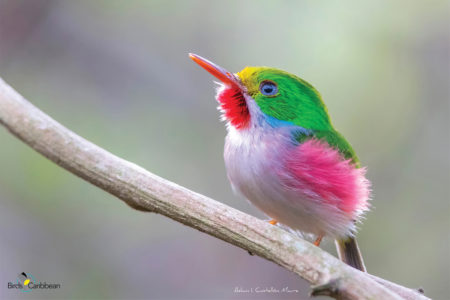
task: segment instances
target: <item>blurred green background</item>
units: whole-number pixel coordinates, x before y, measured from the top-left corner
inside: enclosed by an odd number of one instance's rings
[[[448,1],[138,1],[0,1],[0,76],[38,107],[75,132],[114,153],[168,179],[258,217],[264,217],[245,201],[233,195],[227,180],[222,158],[225,129],[216,110],[212,77],[189,60],[188,51],[202,55],[235,72],[248,65],[265,65],[281,68],[305,78],[321,92],[336,126],[351,142],[368,171],[374,190],[373,208],[357,235],[370,273],[410,287],[422,287],[433,299],[449,299],[450,268],[449,121],[449,79],[450,17]],[[0,299],[147,298],[162,299],[307,299],[308,285],[290,272],[237,248],[158,215],[134,211],[122,202],[61,169],[0,128]],[[24,293],[5,288],[21,271],[30,272],[37,280],[62,283],[62,288],[57,291]],[[298,289],[300,293],[262,294],[234,293],[236,287],[244,289],[263,287]],[[334,244],[329,240],[323,247],[334,254]]]

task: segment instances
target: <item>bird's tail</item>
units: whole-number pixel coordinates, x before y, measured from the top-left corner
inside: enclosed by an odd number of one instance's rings
[[[356,239],[353,237],[349,237],[351,238],[336,240],[336,244],[338,255],[340,260],[353,267],[366,273],[366,268],[360,251]]]

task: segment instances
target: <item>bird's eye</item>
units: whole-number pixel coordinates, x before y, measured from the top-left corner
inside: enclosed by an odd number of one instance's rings
[[[277,94],[278,92],[278,88],[276,84],[274,82],[270,81],[263,81],[260,85],[260,87],[259,88],[261,93],[266,96],[273,96]]]

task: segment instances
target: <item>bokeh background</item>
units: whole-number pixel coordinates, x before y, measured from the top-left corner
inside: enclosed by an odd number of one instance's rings
[[[422,287],[433,299],[449,299],[450,268],[449,257],[450,200],[449,189],[449,79],[450,17],[448,1],[196,1],[40,1],[0,0],[0,76],[38,107],[75,132],[114,153],[168,179],[258,217],[264,217],[245,201],[233,195],[226,178],[222,157],[225,129],[218,119],[212,77],[189,60],[187,52],[198,53],[235,72],[248,65],[265,65],[281,68],[305,78],[321,92],[336,126],[351,142],[365,165],[374,188],[373,208],[358,235],[369,272],[409,287]],[[7,299],[307,299],[308,285],[292,273],[244,251],[158,215],[134,211],[122,202],[61,169],[0,128],[0,298]],[[22,271],[31,273],[37,280],[62,283],[62,288],[57,291],[25,293],[5,288]],[[297,289],[298,293],[234,293],[236,287],[243,289],[266,287]],[[334,244],[329,240],[323,247],[334,254]]]

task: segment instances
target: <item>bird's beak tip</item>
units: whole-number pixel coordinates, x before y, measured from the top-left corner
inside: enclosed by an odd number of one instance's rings
[[[238,81],[233,74],[229,72],[225,69],[202,57],[193,53],[189,53],[189,57],[207,71],[222,82],[222,83],[226,85],[231,86],[238,88],[240,88],[240,85]]]

